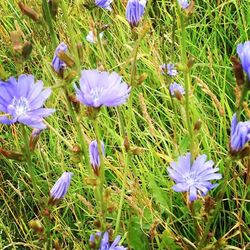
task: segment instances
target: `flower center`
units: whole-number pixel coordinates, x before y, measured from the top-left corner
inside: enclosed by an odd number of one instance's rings
[[[99,100],[100,95],[103,90],[103,88],[97,87],[95,88],[90,91],[90,95],[92,96],[94,103],[97,103]]]
[[[17,99],[14,97],[12,101],[11,105],[13,108],[13,110],[16,116],[18,117],[22,115],[26,114],[26,112],[30,110],[28,100],[24,97],[20,97],[22,98]]]
[[[188,173],[188,174],[184,176],[184,179],[186,183],[190,186],[193,186],[196,182],[195,175],[191,173]]]

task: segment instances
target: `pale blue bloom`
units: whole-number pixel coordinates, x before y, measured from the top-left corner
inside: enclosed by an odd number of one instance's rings
[[[172,187],[174,191],[179,192],[189,192],[189,200],[192,201],[196,200],[198,195],[199,194],[203,196],[207,194],[208,191],[217,186],[217,184],[213,184],[209,181],[217,180],[222,178],[221,174],[215,172],[220,170],[217,168],[213,168],[214,162],[210,160],[206,162],[207,157],[205,154],[201,155],[196,158],[192,164],[191,159],[191,155],[192,154],[188,153],[184,156],[179,157],[178,161],[170,163],[170,167],[167,170],[170,177],[174,180],[176,184]]]
[[[100,166],[100,156],[98,150],[98,144],[96,140],[92,141],[89,145],[89,148],[90,162],[95,173],[98,175],[99,170]],[[102,153],[104,157],[105,153],[104,143],[101,141]]]
[[[54,56],[52,62],[52,66],[54,70],[58,73],[59,73],[65,69],[66,67],[66,66],[65,62],[61,60],[58,56],[58,54],[60,51],[65,52],[69,49],[68,48],[66,44],[62,42],[62,43],[59,44],[55,51]]]
[[[114,107],[122,104],[126,102],[130,94],[131,89],[126,83],[122,81],[122,77],[117,74],[118,73],[112,72],[113,73],[105,72],[101,72],[97,70],[84,70],[81,72],[80,85],[79,89],[75,84],[76,95],[77,99],[82,103],[88,106],[91,106],[97,108],[103,106]]]
[[[56,182],[52,188],[50,192],[50,196],[53,200],[57,200],[62,199],[64,198],[68,190],[71,180],[73,173],[69,172],[64,172],[61,176]]]
[[[241,120],[239,123],[236,114],[234,114],[232,118],[231,127],[231,128],[230,147],[232,151],[237,152],[243,149],[247,142],[248,143],[250,140],[250,121],[241,122]]]
[[[136,27],[139,23],[145,11],[146,0],[129,0],[126,9],[126,18],[128,22],[129,22],[132,27]]]
[[[121,237],[122,236],[117,236],[113,242],[111,244],[109,241],[109,236],[108,232],[106,232],[102,235],[102,233],[98,232],[94,235],[93,233],[90,237],[90,239],[89,241],[93,244],[97,243],[96,242],[96,238],[98,238],[102,237],[101,241],[98,250],[126,250],[127,248],[118,245],[120,241]]]
[[[185,90],[182,85],[179,84],[175,82],[171,84],[170,85],[169,89],[172,96],[175,96],[175,92],[177,92],[177,91],[182,95],[186,94],[185,93]]]
[[[42,107],[44,103],[51,93],[51,89],[48,88],[44,90],[42,81],[38,81],[35,83],[34,75],[23,75],[25,74],[19,76],[17,80],[13,77],[9,78],[6,82],[0,81],[0,111],[6,114],[0,116],[0,121],[1,123],[10,125],[17,122],[27,125],[34,128],[41,129],[47,128],[43,122],[43,118],[48,116],[52,114],[55,110]]]
[[[185,9],[189,7],[189,3],[188,0],[178,0],[179,4],[183,10],[184,9]]]
[[[97,6],[111,11],[111,7],[110,6],[113,0],[95,0],[96,7]]]
[[[160,68],[162,72],[162,74],[165,74],[167,72],[168,75],[172,77],[178,75],[178,72],[175,68],[175,64],[173,64],[169,63],[169,64],[166,65],[166,64],[161,65]]]
[[[250,41],[248,41],[242,44],[239,44],[237,47],[237,51],[238,55],[240,58],[242,66],[248,77],[249,82],[250,80]]]

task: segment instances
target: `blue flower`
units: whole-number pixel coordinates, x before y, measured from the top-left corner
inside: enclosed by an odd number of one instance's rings
[[[71,180],[73,173],[69,172],[64,172],[61,176],[56,182],[50,191],[50,197],[52,200],[56,200],[63,199],[65,196],[68,190]]]
[[[80,88],[79,90],[75,84],[76,95],[77,99],[82,103],[88,106],[97,108],[103,106],[113,107],[125,103],[129,96],[131,88],[124,82],[122,81],[122,77],[117,74],[118,73],[112,72],[111,74],[107,72],[100,72],[96,70],[83,70],[81,73],[80,84]]]
[[[56,110],[52,109],[42,108],[45,101],[51,94],[51,89],[47,88],[48,89],[43,90],[43,82],[38,80],[35,85],[34,75],[20,75],[17,81],[14,77],[9,78],[6,82],[0,81],[0,111],[6,114],[0,116],[0,121],[1,123],[10,125],[17,122],[22,123],[31,127],[39,129],[43,129],[47,127],[43,122],[43,118],[48,116]]]
[[[89,240],[92,245],[95,245],[96,241],[95,243],[96,237],[98,240],[101,236],[102,238],[98,250],[125,250],[128,249],[122,246],[118,246],[119,242],[120,242],[121,236],[117,236],[113,242],[112,245],[109,241],[109,236],[108,232],[105,232],[103,235],[103,237],[101,232],[98,232],[94,235],[93,233],[90,237],[90,240]]]
[[[62,51],[62,52],[66,52],[68,49],[67,45],[63,42],[59,44],[55,51],[54,56],[52,62],[52,64],[51,64],[54,70],[58,73],[59,73],[65,69],[66,67],[66,66],[65,62],[61,60],[58,56],[58,53]]]
[[[176,184],[172,187],[174,191],[179,192],[189,192],[189,200],[192,201],[196,200],[198,194],[204,196],[208,191],[217,186],[217,184],[213,184],[209,181],[213,180],[217,180],[222,178],[221,174],[215,173],[220,169],[216,168],[213,168],[214,162],[211,160],[206,162],[207,156],[204,154],[197,157],[193,164],[191,161],[191,155],[192,154],[188,153],[184,156],[179,157],[178,162],[172,162],[167,170],[170,177],[174,180]]]
[[[189,5],[188,0],[178,0],[179,4],[183,10],[184,9],[185,9],[189,7]]]
[[[242,66],[248,77],[248,78],[250,82],[250,41],[248,41],[243,44],[238,44],[237,49],[238,56],[240,57],[241,62]]]
[[[96,7],[97,6],[111,11],[111,7],[110,6],[113,0],[95,0]]]
[[[132,27],[134,27],[138,26],[139,23],[141,18],[143,15],[145,10],[146,0],[129,0],[126,9],[126,18],[129,23]]]
[[[100,159],[99,153],[98,150],[98,144],[96,140],[92,141],[89,145],[89,148],[90,162],[94,171],[96,175],[99,175]],[[105,155],[105,151],[104,144],[101,140],[102,152],[103,156]]]
[[[185,94],[185,90],[184,90],[183,86],[182,86],[179,84],[175,82],[171,84],[170,85],[169,89],[172,96],[175,96],[175,92],[179,92],[179,94],[183,95]]]
[[[165,74],[166,71],[168,75],[172,77],[178,75],[178,71],[175,69],[175,65],[170,63],[170,64],[165,65],[167,64],[165,64],[161,65],[160,68],[162,72],[162,74]]]
[[[241,122],[241,120],[239,123],[236,114],[234,114],[232,118],[231,127],[231,128],[230,147],[233,152],[237,152],[241,151],[246,144],[247,143],[250,141],[250,121]]]

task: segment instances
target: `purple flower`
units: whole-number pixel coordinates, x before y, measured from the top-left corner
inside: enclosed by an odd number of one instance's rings
[[[95,0],[95,5],[97,6],[111,11],[111,7],[110,6],[113,0]]]
[[[50,191],[50,196],[52,200],[56,200],[63,199],[65,196],[67,192],[71,181],[71,176],[72,178],[73,173],[69,172],[64,172],[61,176],[56,182]]]
[[[206,193],[217,185],[210,182],[212,180],[217,180],[222,178],[221,174],[215,173],[220,169],[216,168],[213,168],[214,162],[211,160],[206,162],[207,156],[204,154],[197,157],[193,164],[191,161],[191,155],[192,154],[188,153],[184,156],[179,157],[178,162],[174,162],[170,163],[170,167],[167,170],[170,177],[174,180],[176,184],[172,187],[174,191],[179,192],[189,192],[189,201],[193,201],[197,199],[197,192],[202,196],[206,195]]]
[[[43,129],[47,127],[43,122],[43,118],[48,116],[56,110],[52,109],[42,108],[45,101],[51,94],[51,89],[47,88],[48,89],[43,90],[43,82],[38,80],[35,84],[34,75],[20,75],[17,80],[13,77],[9,78],[6,82],[0,81],[0,111],[6,114],[0,116],[0,122],[4,124],[8,124],[10,125],[17,122],[22,123],[31,127],[39,129]]]
[[[230,147],[232,151],[237,152],[241,150],[242,150],[246,143],[248,143],[250,140],[250,121],[241,122],[241,120],[239,123],[236,115],[235,113],[232,118],[231,127],[231,128]]]
[[[86,36],[86,40],[91,43],[94,44],[96,43],[97,38],[97,34],[93,34],[95,33],[93,31],[89,31],[88,35]],[[102,31],[99,35],[99,38],[102,39],[104,33]]]
[[[80,84],[80,88],[79,90],[75,84],[76,95],[77,99],[82,103],[88,106],[97,108],[103,106],[113,107],[125,103],[129,96],[131,88],[123,81],[121,76],[114,72],[110,73],[106,72],[100,72],[97,70],[83,70],[81,73]]]
[[[250,82],[250,41],[248,41],[243,44],[238,44],[237,49],[238,56],[240,57],[241,62],[242,66],[248,77],[248,78]]]
[[[184,9],[188,8],[189,5],[188,0],[178,0],[179,4],[180,5],[182,9]]]
[[[93,141],[89,144],[89,148],[90,162],[94,171],[96,174],[97,176],[99,172],[100,162],[100,158],[98,150],[98,144],[96,140]],[[102,150],[103,157],[105,155],[105,151],[104,144],[105,143],[101,142]]]
[[[183,87],[184,86],[182,86],[179,84],[175,82],[171,84],[170,85],[169,89],[172,96],[175,96],[175,92],[178,92],[182,95],[186,94],[185,93],[185,91]]]
[[[165,74],[166,71],[168,75],[172,77],[178,75],[178,73],[176,69],[175,70],[175,65],[173,64],[164,64],[160,66],[160,68],[162,72],[162,74]]]
[[[54,56],[52,62],[52,64],[51,64],[54,70],[58,73],[59,73],[65,69],[66,67],[65,61],[64,63],[58,56],[58,53],[62,51],[62,52],[66,52],[68,49],[66,44],[62,42],[62,43],[59,44],[55,51]]]
[[[126,9],[126,18],[128,22],[129,22],[132,27],[136,27],[139,23],[141,18],[143,15],[145,10],[146,0],[128,0],[128,3]]]
[[[96,241],[95,243],[96,237],[98,240],[101,236],[102,238],[98,250],[125,250],[128,249],[122,246],[118,246],[119,242],[120,242],[121,236],[117,236],[113,242],[112,245],[109,241],[109,236],[108,232],[105,232],[103,235],[103,237],[101,232],[98,232],[94,235],[93,233],[90,237],[90,240],[89,240],[92,245],[95,245]]]

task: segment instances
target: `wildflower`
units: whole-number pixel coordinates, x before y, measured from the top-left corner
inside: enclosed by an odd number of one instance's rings
[[[72,178],[73,173],[69,172],[64,172],[61,176],[56,182],[50,191],[50,197],[52,200],[56,200],[63,199],[65,196],[67,192],[71,181],[71,176]]]
[[[88,35],[86,36],[86,40],[91,43],[94,44],[95,44],[97,39],[97,35],[96,34],[95,35],[93,31],[89,31]],[[103,32],[99,33],[99,37],[101,40],[103,36]]]
[[[129,0],[126,9],[126,18],[128,22],[129,22],[132,27],[134,27],[138,26],[139,23],[141,18],[143,15],[145,10],[146,0]]]
[[[175,82],[171,84],[170,85],[169,89],[172,96],[175,96],[176,92],[180,93],[179,94],[183,96],[185,94],[185,90],[184,90],[183,86]]]
[[[172,162],[167,170],[170,176],[175,182],[176,184],[172,187],[174,191],[179,192],[189,192],[189,201],[193,201],[197,199],[197,191],[200,195],[204,196],[208,191],[217,186],[217,184],[213,184],[209,181],[213,180],[217,180],[222,178],[221,174],[215,173],[220,169],[216,168],[213,168],[214,162],[211,160],[206,162],[207,156],[204,154],[197,157],[195,161],[191,164],[191,155],[192,154],[188,153],[184,156],[179,157],[178,162]]]
[[[237,49],[238,56],[240,57],[241,62],[242,66],[248,77],[248,80],[250,80],[250,41],[248,41],[243,44],[238,44]]]
[[[111,7],[110,6],[113,0],[95,0],[95,5],[97,6],[111,11]]]
[[[119,242],[120,242],[121,236],[117,236],[114,241],[113,241],[111,245],[109,241],[109,236],[108,232],[105,232],[102,237],[102,233],[100,232],[98,232],[94,235],[93,233],[90,237],[90,244],[91,246],[95,246],[96,241],[95,243],[96,237],[98,240],[101,236],[102,238],[98,250],[124,250],[128,249],[122,246],[118,246]]]
[[[250,121],[241,122],[241,120],[239,123],[236,114],[234,114],[232,118],[231,127],[231,128],[230,147],[232,151],[237,152],[241,151],[247,142],[248,143],[250,140]]]
[[[19,76],[17,80],[13,77],[9,78],[6,82],[0,81],[0,110],[6,114],[0,116],[0,122],[9,125],[18,122],[29,126],[34,128],[41,129],[46,128],[46,125],[42,122],[44,117],[46,117],[53,113],[56,110],[52,109],[42,108],[45,101],[51,94],[51,89],[47,88],[48,89],[43,90],[43,81],[37,81],[37,83],[34,83],[34,75],[23,75],[25,74]]]
[[[187,9],[189,6],[188,0],[178,0],[179,4],[180,5],[182,9]]]
[[[52,66],[54,70],[58,73],[62,72],[66,67],[66,63],[63,61],[58,57],[58,53],[62,51],[62,52],[66,52],[68,49],[67,45],[63,42],[59,44],[55,51],[54,56],[52,62]]]
[[[100,162],[100,156],[98,150],[98,144],[96,140],[92,141],[89,145],[89,148],[90,162],[94,171],[96,174],[97,176],[99,172]],[[103,157],[105,155],[105,151],[104,144],[105,143],[101,142],[102,150]]]
[[[160,66],[160,68],[162,72],[162,74],[165,74],[166,71],[168,75],[172,77],[178,75],[178,71],[175,69],[175,65],[173,64],[164,64]]]
[[[131,88],[123,81],[121,76],[114,72],[111,73],[107,72],[100,72],[97,70],[83,70],[81,73],[80,84],[80,88],[79,90],[75,84],[76,95],[77,99],[82,103],[88,106],[98,108],[102,106],[106,106],[111,107],[117,106],[126,102],[126,101],[129,96]]]

